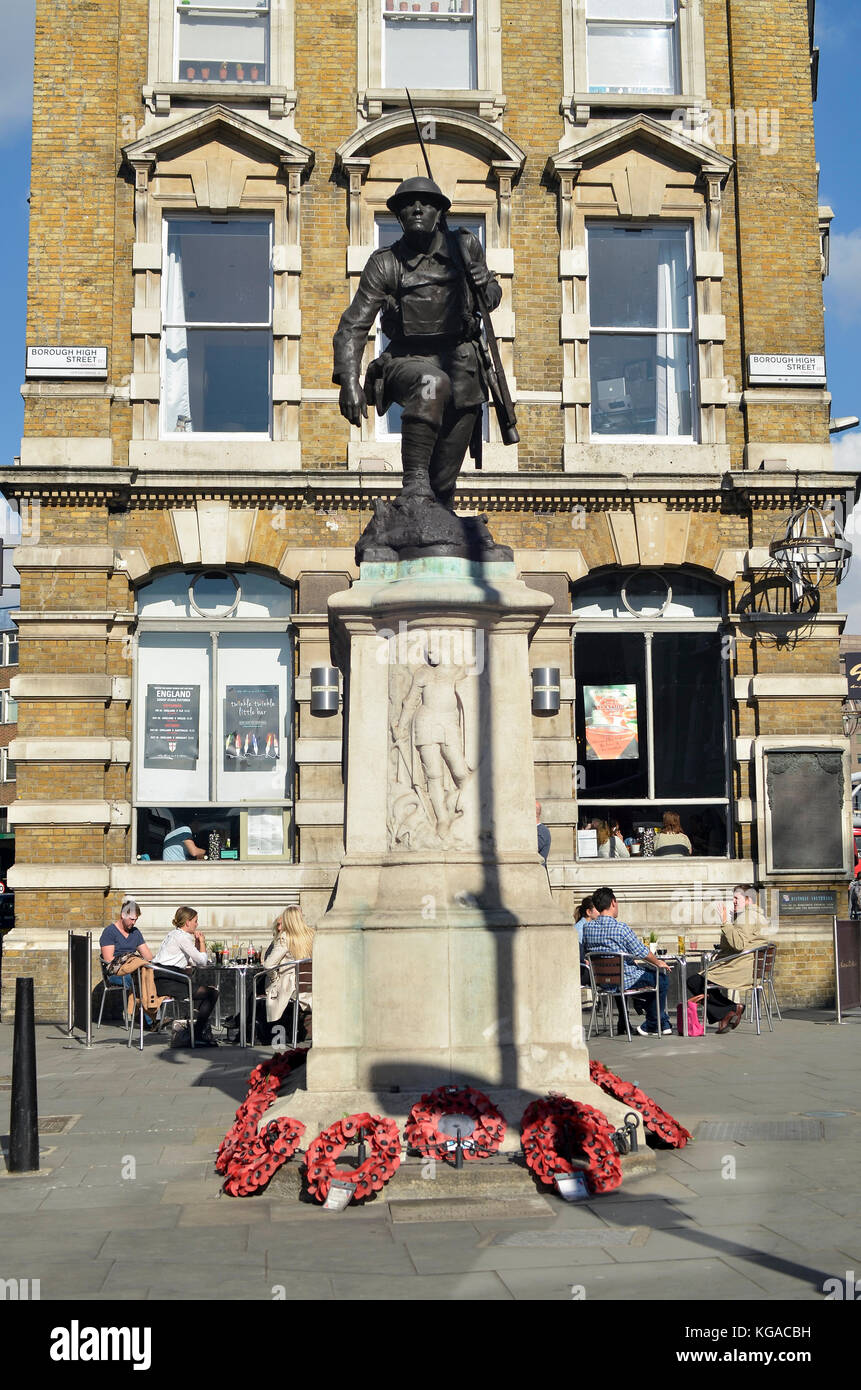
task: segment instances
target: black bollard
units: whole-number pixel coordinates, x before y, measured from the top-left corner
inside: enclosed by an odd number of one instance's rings
[[[34,1014],[33,979],[19,977],[16,982],[10,1121],[10,1142],[8,1168],[9,1172],[26,1172],[39,1170],[39,1149]]]

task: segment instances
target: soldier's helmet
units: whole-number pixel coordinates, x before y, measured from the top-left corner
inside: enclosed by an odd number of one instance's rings
[[[403,181],[388,200],[386,205],[393,214],[397,215],[401,204],[413,197],[420,195],[436,205],[444,212],[451,208],[451,203],[436,183],[426,177],[420,176],[410,178]]]

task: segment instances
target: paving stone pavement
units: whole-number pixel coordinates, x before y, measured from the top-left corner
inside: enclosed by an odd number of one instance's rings
[[[143,1053],[127,1049],[119,1029],[104,1027],[89,1050],[54,1026],[37,1027],[39,1115],[78,1116],[66,1134],[43,1134],[40,1175],[0,1175],[1,1279],[40,1279],[42,1300],[148,1299],[354,1301],[622,1300],[822,1302],[824,1281],[861,1269],[859,1018],[839,1028],[827,1012],[794,1012],[758,1039],[750,1027],[699,1039],[593,1039],[591,1053],[627,1080],[635,1081],[693,1132],[702,1121],[791,1120],[816,1112],[824,1137],[807,1140],[712,1140],[657,1154],[657,1172],[628,1179],[613,1195],[570,1206],[552,1197],[521,1219],[458,1219],[451,1202],[440,1206],[440,1220],[410,1219],[418,1204],[373,1202],[338,1214],[268,1195],[236,1200],[221,1195],[212,1160],[261,1051],[171,1051],[160,1038],[147,1038]],[[11,1075],[12,1028],[0,1024],[0,1088]]]

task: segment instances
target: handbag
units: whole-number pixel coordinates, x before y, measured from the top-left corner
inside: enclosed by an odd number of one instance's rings
[[[700,1019],[696,1000],[690,998],[687,1002],[687,1035],[697,1037],[704,1035],[704,1025]],[[684,1035],[682,1004],[680,1002],[677,1007],[677,1027],[679,1035]]]

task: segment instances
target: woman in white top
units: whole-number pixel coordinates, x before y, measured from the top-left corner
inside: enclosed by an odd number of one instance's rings
[[[629,852],[615,824],[611,830],[606,821],[600,820],[595,820],[591,823],[597,832],[598,857],[605,858],[629,858]]]
[[[182,1001],[187,999],[187,990],[181,981],[159,972],[158,965],[190,974],[194,966],[204,966],[208,964],[205,935],[199,928],[197,912],[189,907],[180,907],[172,919],[172,930],[167,934],[153,960],[157,993]],[[197,1005],[195,1045],[214,1047],[218,1045],[212,1037],[209,1020],[218,995],[217,989],[207,985],[198,985],[192,992]],[[174,1030],[179,1031],[175,1023]]]
[[[291,1002],[296,998],[297,972],[285,969],[279,972],[276,968],[286,962],[311,958],[313,948],[314,930],[306,923],[300,906],[290,906],[282,912],[275,922],[272,942],[265,953],[263,963],[267,970],[265,990],[267,1022],[273,1026],[282,1020]],[[310,1038],[310,1015],[311,993],[299,992],[298,1003],[303,1015],[306,1039]]]

